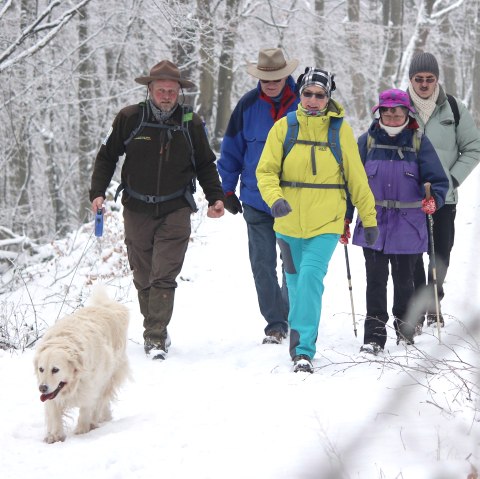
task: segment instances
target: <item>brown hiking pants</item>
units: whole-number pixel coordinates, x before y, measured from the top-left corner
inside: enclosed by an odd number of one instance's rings
[[[177,285],[176,279],[182,268],[191,232],[191,209],[187,207],[175,211],[161,218],[155,218],[148,215],[132,212],[124,207],[125,239],[130,267],[133,272],[133,281],[138,293],[141,313],[144,317],[144,338],[156,343],[163,345],[167,334],[166,329],[170,321],[173,309],[174,297],[174,291]]]

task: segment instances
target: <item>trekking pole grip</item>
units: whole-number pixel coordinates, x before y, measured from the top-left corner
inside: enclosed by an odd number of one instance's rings
[[[431,197],[431,184],[430,182],[426,182],[424,185],[425,189],[426,198],[428,201]]]

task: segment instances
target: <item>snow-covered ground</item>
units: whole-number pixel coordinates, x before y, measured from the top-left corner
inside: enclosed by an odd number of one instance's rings
[[[328,272],[313,375],[293,372],[287,345],[262,345],[264,323],[259,311],[249,265],[245,223],[241,217],[227,214],[221,220],[196,219],[194,233],[177,289],[175,309],[170,328],[172,344],[167,361],[150,361],[143,354],[142,321],[125,256],[120,215],[107,213],[104,240],[93,238],[90,224],[70,239],[44,247],[44,253],[55,255],[50,260],[23,270],[21,282],[16,290],[0,295],[0,314],[23,330],[25,321],[42,329],[86,300],[92,285],[100,280],[108,285],[110,294],[129,306],[131,313],[128,350],[134,380],[125,385],[113,410],[114,420],[83,436],[72,435],[76,410],[68,422],[68,440],[48,446],[44,441],[43,408],[33,372],[33,347],[22,352],[0,351],[0,378],[3,389],[0,412],[0,475],[1,479],[34,478],[147,479],[153,478],[186,479],[378,479],[465,479],[476,467],[480,469],[479,362],[480,276],[477,263],[480,207],[480,169],[461,188],[456,239],[443,307],[446,323],[440,343],[433,327],[420,336],[413,347],[397,346],[391,331],[384,357],[371,361],[360,355],[365,309],[365,275],[361,248],[349,246],[358,337],[354,336],[343,246],[338,245]],[[12,278],[3,276],[2,285]]]

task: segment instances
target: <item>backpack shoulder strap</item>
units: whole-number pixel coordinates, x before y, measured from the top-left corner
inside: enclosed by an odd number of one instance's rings
[[[140,102],[138,105],[140,109],[140,120],[138,124],[132,131],[130,135],[124,142],[124,147],[126,147],[132,140],[143,127],[144,126],[145,116],[148,107],[147,106],[146,102]],[[146,116],[148,117],[148,112]]]
[[[339,164],[342,169],[343,167],[343,161],[341,148],[339,134],[340,128],[343,121],[343,117],[330,117],[330,120],[328,132],[328,143],[331,150],[336,160]]]
[[[189,144],[191,153],[190,156],[194,171],[197,172],[196,165],[196,161],[194,148],[192,139],[188,125],[193,119],[193,107],[190,105],[186,105],[184,104],[181,106],[182,110],[182,120],[181,129]],[[194,177],[191,183],[191,187],[192,193],[196,193],[196,182]]]
[[[453,114],[454,115],[455,127],[458,127],[460,116],[458,105],[456,100],[452,95],[448,94],[446,94],[447,98]]]
[[[185,128],[186,123],[187,123],[193,119],[193,107],[190,105],[182,105],[182,126],[184,126]]]
[[[418,153],[420,149],[421,143],[422,138],[423,134],[422,130],[419,127],[415,132],[413,136],[413,147],[418,157]]]
[[[296,115],[296,111],[292,111],[287,113],[286,117],[287,119],[287,131],[283,147],[283,153],[282,162],[286,157],[289,153],[293,147],[297,139],[299,127],[298,121]]]
[[[367,135],[367,152],[371,150],[375,145],[375,141],[371,134],[369,132]]]
[[[401,157],[403,157],[401,151],[414,151],[417,155],[420,149],[423,131],[419,128],[414,131],[412,142],[412,147],[398,147],[391,145],[377,145],[374,138],[369,134],[367,136],[367,153],[373,148],[385,149],[398,150]]]
[[[339,133],[343,121],[343,117],[330,117],[330,121],[328,131],[328,144],[336,160],[339,165],[340,170],[344,183],[344,187],[348,199],[349,197],[348,185],[343,166],[343,159],[340,141],[340,137]]]

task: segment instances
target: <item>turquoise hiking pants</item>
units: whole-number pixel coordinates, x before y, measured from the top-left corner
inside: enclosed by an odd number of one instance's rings
[[[336,234],[323,234],[308,239],[296,238],[277,233],[277,242],[281,250],[285,270],[289,296],[290,308],[288,319],[290,328],[290,352],[292,359],[296,356],[302,354],[312,359],[316,351],[315,345],[318,334],[324,287],[323,281],[328,269],[328,265],[338,242],[340,235]]]

